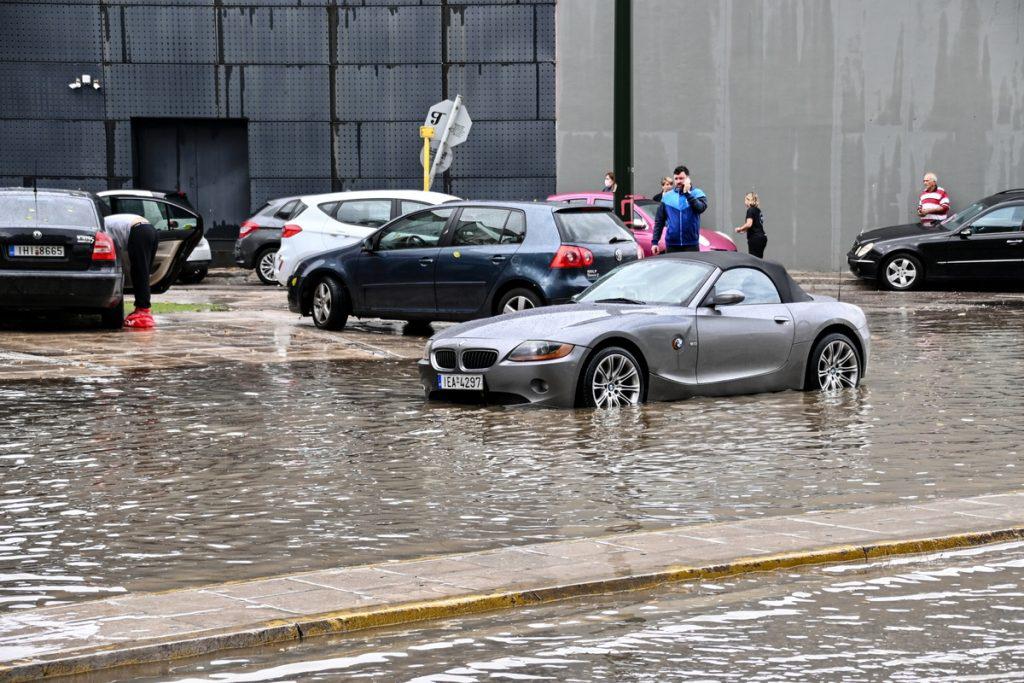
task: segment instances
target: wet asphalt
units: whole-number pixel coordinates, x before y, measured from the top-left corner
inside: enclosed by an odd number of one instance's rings
[[[653,404],[613,413],[438,405],[423,402],[414,367],[426,337],[406,334],[398,323],[359,321],[343,333],[324,333],[287,312],[282,292],[227,272],[194,287],[176,287],[158,301],[211,302],[229,310],[159,315],[157,333],[101,333],[51,320],[4,321],[0,342],[0,610],[17,610],[61,602],[327,567],[693,523],[1015,490],[1022,486],[1019,382],[1024,373],[1024,292],[1002,291],[883,293],[846,280],[841,298],[864,306],[872,328],[873,362],[862,388],[831,397],[795,392]],[[797,274],[813,292],[836,295],[836,274]]]

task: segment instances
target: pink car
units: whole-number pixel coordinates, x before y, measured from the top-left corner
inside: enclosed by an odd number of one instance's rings
[[[633,223],[631,227],[636,241],[642,248],[645,256],[652,256],[652,244],[653,230],[659,202],[636,194],[634,201]],[[583,193],[568,193],[551,195],[546,200],[573,204],[605,206],[612,209],[614,199],[613,194],[608,192],[585,192]],[[736,243],[726,234],[716,231],[702,228],[700,239],[700,251],[737,251]],[[658,252],[663,252],[665,247],[665,237],[663,233]]]

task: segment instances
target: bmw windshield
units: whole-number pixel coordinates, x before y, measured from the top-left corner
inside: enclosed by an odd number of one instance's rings
[[[657,258],[635,262],[616,269],[597,281],[576,299],[581,303],[618,303],[641,304],[683,305],[691,300],[713,269],[709,264],[681,259]]]

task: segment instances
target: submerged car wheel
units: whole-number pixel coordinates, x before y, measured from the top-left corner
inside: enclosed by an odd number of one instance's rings
[[[905,291],[915,289],[923,279],[923,266],[918,258],[910,254],[897,254],[887,259],[883,262],[880,274],[882,285],[889,290],[898,291]]]
[[[511,290],[503,295],[499,301],[497,308],[496,313],[501,314],[511,313],[531,309],[543,305],[542,301],[536,293],[526,288],[517,288]]]
[[[348,317],[349,304],[345,290],[333,277],[328,276],[319,280],[314,287],[312,302],[312,317],[315,325],[319,328],[329,330],[340,330],[344,328]]]
[[[856,348],[850,338],[843,334],[835,333],[828,335],[818,342],[811,354],[806,385],[811,389],[816,388],[822,391],[831,392],[857,387],[860,380],[861,361]]]
[[[582,394],[583,402],[586,406],[600,408],[613,408],[639,404],[644,399],[646,378],[641,365],[632,353],[620,347],[611,347],[600,350],[590,358],[583,376]]]
[[[276,247],[262,250],[256,260],[256,273],[260,281],[266,285],[275,285],[279,284],[274,276],[274,266],[277,253]]]

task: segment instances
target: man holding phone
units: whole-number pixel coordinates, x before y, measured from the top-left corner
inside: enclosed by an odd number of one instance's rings
[[[698,188],[693,187],[688,168],[684,165],[679,165],[674,171],[673,179],[674,185],[672,190],[664,192],[657,213],[652,240],[653,245],[659,245],[664,230],[667,225],[666,252],[676,252],[699,251],[700,239],[700,215],[707,209],[707,198],[704,192]]]

